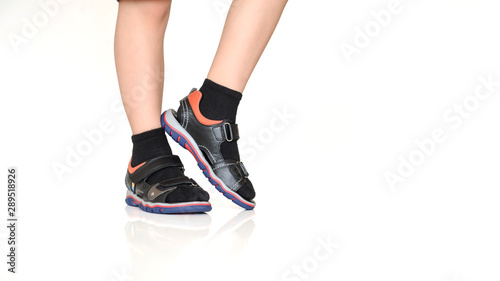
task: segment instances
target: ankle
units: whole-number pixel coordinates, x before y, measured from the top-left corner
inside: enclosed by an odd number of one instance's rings
[[[136,166],[143,162],[159,156],[169,155],[173,154],[167,141],[164,130],[160,128],[155,129],[138,134],[132,136],[133,147],[132,158],[132,166]]]
[[[216,120],[229,120],[235,124],[237,109],[240,101],[242,97],[241,93],[226,87],[210,80],[206,79],[200,89],[202,96],[199,106],[201,114],[209,119]]]

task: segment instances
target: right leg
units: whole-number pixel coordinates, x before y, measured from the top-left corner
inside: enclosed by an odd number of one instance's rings
[[[161,113],[161,109],[164,77],[164,65],[163,44],[165,32],[170,12],[171,0],[120,0],[115,37],[115,62],[122,99],[133,134],[137,134],[160,127],[159,117]]]
[[[182,164],[177,156],[173,156],[160,123],[160,118],[164,79],[164,69],[163,42],[171,5],[171,0],[120,0],[115,39],[115,57],[118,79],[123,103],[133,134],[132,138],[133,146],[132,156],[128,168],[125,181],[127,189],[127,204],[138,207],[149,212],[170,213],[203,212],[211,210],[208,194],[193,181],[184,176]]]

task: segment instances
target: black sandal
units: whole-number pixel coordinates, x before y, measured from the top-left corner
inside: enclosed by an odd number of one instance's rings
[[[220,150],[221,143],[226,142],[236,141],[239,137],[237,124],[232,124],[224,120],[217,121],[209,120],[199,120],[204,118],[199,112],[199,108],[192,108],[190,95],[181,101],[182,113],[177,113],[171,109],[163,113],[161,121],[162,126],[171,137],[184,148],[190,151],[197,161],[199,167],[212,184],[226,197],[231,200],[236,204],[248,210],[252,210],[256,204],[253,200],[247,200],[238,194],[237,191],[246,184],[251,184],[248,179],[248,173],[242,162],[238,161],[224,159]],[[201,93],[194,88],[191,93],[196,97],[198,93],[201,100]],[[182,124],[177,120],[181,120]]]
[[[193,179],[183,176],[159,182],[153,185],[148,184],[145,180],[153,173],[164,168],[171,167],[177,167],[182,170],[185,170],[178,156],[173,155],[158,157],[142,163],[133,168],[130,161],[126,175],[125,182],[127,188],[126,203],[131,206],[138,207],[143,211],[155,213],[194,213],[207,212],[211,210],[211,205],[208,201],[209,197],[208,193],[201,188],[197,184]],[[177,196],[169,196],[175,192]],[[183,194],[183,196],[178,196],[179,194]]]

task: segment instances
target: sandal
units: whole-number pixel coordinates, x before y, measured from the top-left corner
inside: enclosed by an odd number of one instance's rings
[[[247,200],[238,194],[237,191],[248,182],[248,173],[242,162],[238,161],[224,159],[220,150],[221,143],[235,141],[239,139],[238,128],[237,124],[232,124],[224,120],[217,121],[206,119],[197,111],[192,108],[191,95],[181,100],[181,107],[184,111],[177,116],[177,112],[171,109],[163,113],[161,121],[162,126],[171,137],[184,148],[190,151],[198,163],[198,166],[211,183],[226,197],[241,207],[248,210],[253,210],[256,204],[253,200]],[[201,92],[197,91],[193,88],[194,97],[201,99]],[[178,120],[178,116],[182,123],[182,126]]]
[[[161,156],[142,163],[133,168],[130,161],[126,175],[125,182],[127,188],[126,199],[126,203],[131,206],[138,207],[144,211],[154,213],[194,213],[207,212],[211,210],[211,205],[208,201],[209,197],[208,193],[201,188],[197,184],[193,179],[183,176],[162,181],[152,185],[148,184],[146,180],[152,173],[168,167],[176,167],[184,171],[184,168],[178,156],[174,155]]]

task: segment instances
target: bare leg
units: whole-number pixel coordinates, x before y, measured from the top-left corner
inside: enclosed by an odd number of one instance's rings
[[[171,213],[204,212],[211,210],[208,193],[184,176],[183,170],[178,168],[183,165],[173,156],[160,121],[164,79],[164,66],[163,43],[171,5],[171,0],[120,0],[115,40],[115,60],[122,99],[133,134],[132,139],[133,146],[131,159],[128,166],[125,183],[127,190],[127,204],[138,207],[147,212]],[[153,189],[166,182],[177,185],[172,189],[157,191]]]
[[[120,0],[115,37],[115,59],[118,78],[122,99],[133,134],[137,134],[160,127],[160,119],[164,79],[164,65],[163,44],[165,32],[170,12],[171,0]]]
[[[255,191],[244,166],[240,160],[237,139],[233,138],[233,130],[228,127],[235,128],[237,108],[248,80],[274,31],[288,0],[233,0],[231,7],[228,14],[219,46],[209,73],[199,91],[193,91],[188,97],[182,101],[177,113],[177,118],[184,126],[177,125],[177,129],[184,129],[197,133],[189,135],[198,144],[198,149],[210,157],[203,171],[209,175],[216,174],[218,178],[212,178],[212,183],[216,182],[219,190],[228,198],[238,205],[249,210],[254,208]],[[226,139],[221,142],[220,138],[214,137],[217,131],[222,131]],[[205,129],[195,132],[203,126],[208,127],[212,126],[212,130]],[[211,172],[205,172],[212,168],[217,169]],[[188,118],[194,114],[196,118]]]
[[[223,32],[216,55],[208,75],[208,79],[229,88],[239,92],[243,92],[249,78],[274,31],[286,4],[288,0],[233,0],[231,7],[228,14]]]

